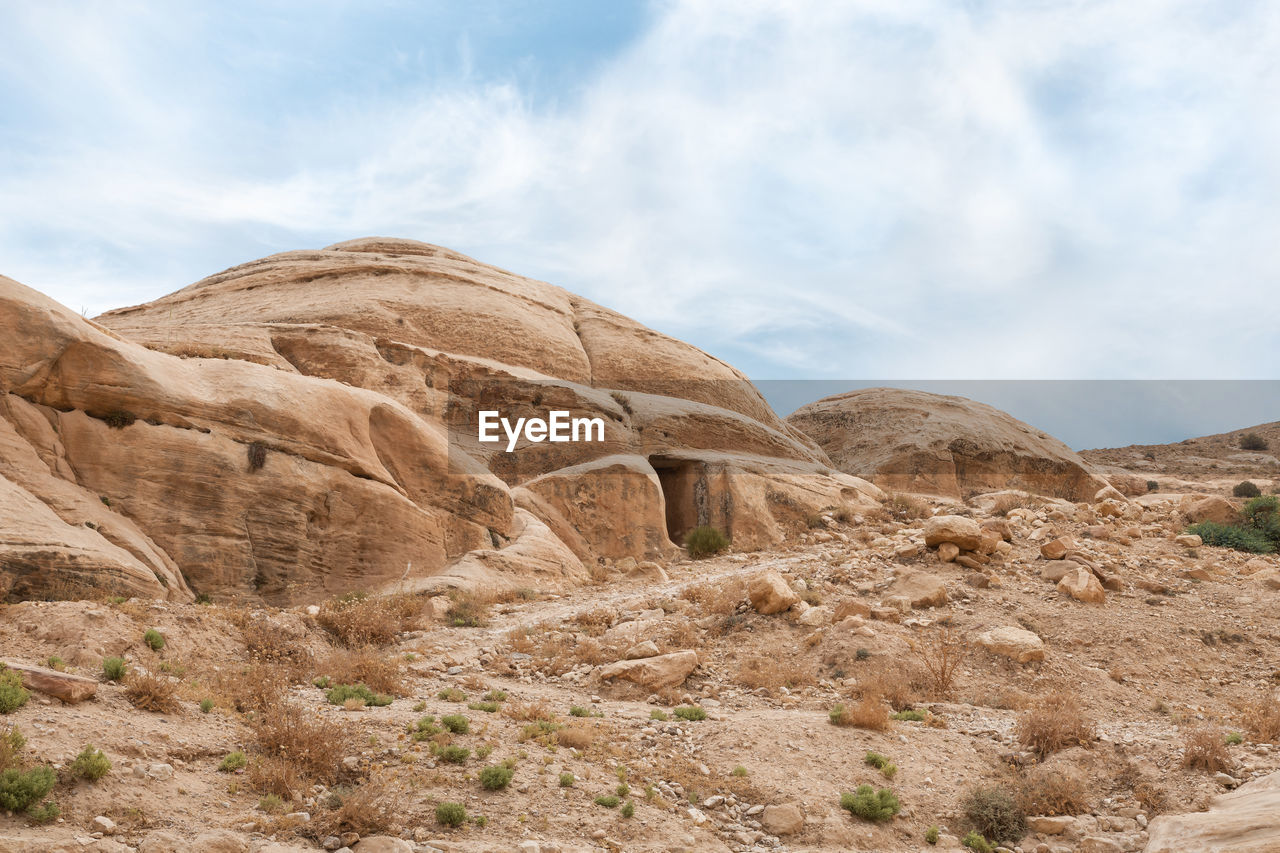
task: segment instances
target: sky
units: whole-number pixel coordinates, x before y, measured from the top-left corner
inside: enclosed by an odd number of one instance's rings
[[[232,265],[273,253],[375,234],[425,240],[569,289],[709,351],[759,380],[903,381],[1045,379],[1274,379],[1280,377],[1280,4],[1265,1],[857,0],[837,3],[776,0],[276,2],[171,3],[136,0],[0,4],[0,271],[88,315],[150,300]]]

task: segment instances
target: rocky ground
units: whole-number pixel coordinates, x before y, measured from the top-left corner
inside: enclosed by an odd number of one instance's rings
[[[25,735],[18,763],[56,767],[59,817],[39,825],[23,813],[0,815],[0,850],[277,851],[350,847],[353,851],[658,850],[954,850],[971,827],[962,803],[976,786],[1003,787],[1031,814],[1024,837],[1005,842],[1021,851],[1137,851],[1157,842],[1158,816],[1204,810],[1215,796],[1280,771],[1275,695],[1280,677],[1280,560],[1205,547],[1179,536],[1195,509],[1183,494],[1077,504],[1005,493],[963,502],[901,498],[863,515],[826,514],[787,548],[665,564],[603,566],[593,584],[561,596],[528,589],[495,603],[466,596],[359,601],[283,610],[131,600],[28,602],[4,606],[0,642],[5,659],[99,679],[94,698],[67,705],[40,692],[0,721]],[[841,808],[841,795],[864,784],[890,788],[901,804],[896,817],[873,823]],[[377,707],[357,698],[334,704],[314,680],[328,676],[330,686],[362,682],[393,700]],[[72,760],[90,742],[110,759],[111,771],[95,781],[75,777]],[[124,656],[130,672],[121,683],[102,680],[102,659]],[[461,803],[467,818],[455,828],[436,819],[441,802]],[[868,765],[868,751],[886,756],[897,772]],[[236,750],[245,753],[245,767],[218,769]],[[166,640],[157,652],[143,640],[150,627]],[[442,727],[450,714],[466,718],[465,732]],[[501,771],[512,770],[509,786],[486,791]]]

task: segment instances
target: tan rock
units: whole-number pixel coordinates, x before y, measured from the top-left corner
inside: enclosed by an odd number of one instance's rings
[[[975,639],[978,645],[996,654],[1011,658],[1019,663],[1026,663],[1032,661],[1044,660],[1045,652],[1043,640],[1035,634],[1024,629],[1007,626],[995,628],[981,634]]]
[[[1250,578],[1253,582],[1258,583],[1269,589],[1280,590],[1280,569],[1270,568],[1253,574]]]
[[[1184,513],[1191,522],[1196,523],[1208,521],[1223,524],[1232,524],[1239,520],[1239,513],[1233,504],[1224,498],[1218,497],[1206,497],[1192,503],[1184,509]]]
[[[1177,535],[1174,539],[1175,543],[1190,548],[1197,548],[1203,545],[1202,537],[1192,534]]]
[[[982,529],[975,520],[960,516],[950,515],[932,516],[924,521],[924,532],[926,544],[931,547],[938,546],[945,542],[952,543],[961,550],[973,550],[979,547],[983,540]]]
[[[762,827],[768,832],[774,835],[781,836],[792,835],[802,831],[805,819],[804,814],[798,805],[792,803],[766,806],[759,818]]]
[[[785,611],[801,599],[779,574],[774,571],[768,571],[758,575],[752,579],[748,587],[748,595],[752,605],[760,614],[769,615]]]
[[[833,616],[833,621],[838,623],[843,621],[847,618],[852,616],[863,617],[869,617],[871,614],[871,606],[864,602],[854,599],[846,599],[838,604],[835,609]]]
[[[1097,604],[1104,604],[1106,599],[1105,592],[1101,584],[1090,570],[1081,566],[1063,576],[1057,585],[1059,590],[1082,602]]]
[[[4,660],[2,665],[21,673],[23,687],[56,697],[66,703],[73,704],[92,697],[96,694],[97,681],[86,677],[25,664],[10,660]]]
[[[637,660],[655,657],[661,654],[661,650],[655,642],[651,640],[646,640],[631,647],[625,652],[624,657],[627,660]]]
[[[1078,549],[1078,544],[1071,537],[1060,537],[1043,544],[1040,549],[1041,556],[1046,559],[1051,560],[1058,560],[1062,559],[1069,553]]]
[[[947,603],[948,596],[944,582],[939,578],[925,572],[910,570],[903,570],[887,590],[889,598],[900,597],[906,600],[912,608],[941,607]]]
[[[1280,821],[1275,820],[1280,811],[1280,773],[1274,772],[1239,787],[1235,791],[1215,797],[1210,801],[1208,810],[1185,814],[1161,815],[1153,819],[1148,827],[1149,839],[1144,853],[1272,853],[1280,849]]]
[[[382,836],[369,836],[363,837],[351,848],[354,853],[413,853],[414,847],[410,842],[402,839],[384,835]]]
[[[839,470],[870,480],[887,489],[960,497],[970,492],[1014,489],[1073,500],[1088,500],[1109,483],[1063,443],[995,408],[963,398],[900,389],[874,388],[837,395],[803,406],[786,420],[815,439]]]
[[[620,661],[601,667],[598,676],[603,680],[624,679],[653,690],[681,685],[699,663],[698,654],[692,650],[681,651],[637,660]]]
[[[1074,818],[1070,816],[1028,816],[1026,820],[1027,829],[1032,832],[1036,832],[1048,835],[1061,835],[1073,824]]]
[[[955,561],[960,553],[960,548],[953,542],[943,542],[939,543],[937,552],[939,561],[946,563]]]
[[[831,622],[832,618],[832,610],[824,606],[817,606],[808,609],[796,619],[797,624],[809,627],[820,627]]]

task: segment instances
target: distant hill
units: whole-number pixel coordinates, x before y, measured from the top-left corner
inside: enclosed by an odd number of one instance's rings
[[[1218,434],[1187,439],[1177,443],[1158,445],[1131,445],[1126,447],[1085,450],[1079,454],[1099,469],[1120,468],[1160,483],[1161,490],[1190,491],[1229,487],[1243,480],[1251,480],[1268,492],[1280,483],[1280,420]],[[1242,447],[1243,438],[1252,435],[1260,437],[1267,446],[1261,450],[1247,450]]]

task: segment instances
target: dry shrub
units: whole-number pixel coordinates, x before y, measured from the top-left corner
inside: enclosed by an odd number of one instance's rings
[[[913,686],[918,680],[917,673],[900,662],[891,663],[883,662],[869,664],[857,674],[857,684],[860,697],[864,699],[884,699],[896,711],[908,708],[917,702],[919,698]]]
[[[1141,779],[1133,784],[1131,790],[1138,803],[1151,815],[1161,814],[1167,807],[1169,800],[1168,792],[1163,786],[1149,779]]]
[[[1031,769],[1017,786],[1016,797],[1020,809],[1027,815],[1070,816],[1089,813],[1091,806],[1088,798],[1086,781],[1081,774],[1072,769],[1052,770],[1042,765]]]
[[[288,666],[280,664],[257,664],[235,670],[219,672],[215,680],[215,689],[222,698],[222,704],[242,713],[266,710],[282,703],[289,686]]]
[[[316,839],[351,832],[363,835],[395,834],[395,829],[403,822],[396,808],[399,797],[387,783],[378,781],[363,785],[340,798],[341,802],[335,809],[318,815],[306,833]]]
[[[1202,770],[1209,773],[1226,772],[1232,765],[1225,743],[1223,732],[1212,727],[1199,727],[1184,734],[1182,765],[1185,768]]]
[[[126,697],[136,708],[159,713],[172,713],[178,710],[177,692],[178,682],[164,676],[159,676],[148,673],[135,671],[126,678]]]
[[[601,607],[577,613],[573,619],[574,623],[586,634],[591,637],[597,637],[601,635],[611,627],[616,616],[615,612],[611,609],[606,607]]]
[[[530,722],[539,720],[554,721],[557,716],[545,700],[540,699],[533,701],[512,701],[504,704],[501,713],[514,720],[522,722]]]
[[[263,712],[253,723],[257,749],[267,758],[277,757],[289,762],[297,773],[306,780],[332,784],[337,780],[339,764],[345,748],[347,737],[342,726],[288,704],[282,704]]]
[[[816,684],[816,675],[812,661],[803,659],[791,663],[778,654],[766,654],[753,657],[740,665],[735,676],[737,682],[752,689],[765,688],[772,693],[783,687],[790,689],[803,685]]]
[[[1001,494],[994,498],[991,514],[997,516],[1004,517],[1011,511],[1018,508],[1032,507],[1038,505],[1030,496],[1015,494]]]
[[[617,658],[609,655],[605,647],[596,639],[589,637],[575,644],[573,651],[573,656],[577,662],[598,665]]]
[[[260,756],[253,760],[248,769],[248,778],[250,786],[260,794],[274,794],[287,801],[293,801],[301,798],[310,787],[299,775],[298,770],[289,759],[279,756]]]
[[[1280,743],[1280,701],[1265,692],[1253,701],[1246,703],[1242,717],[1243,724],[1253,741],[1264,743]]]
[[[398,660],[385,656],[374,648],[368,647],[361,649],[340,649],[326,656],[318,667],[319,674],[326,675],[338,684],[364,684],[374,692],[402,696],[406,694]]]
[[[420,614],[422,609],[422,600],[409,594],[374,597],[367,597],[362,594],[351,594],[339,598],[331,599],[323,604],[317,617],[317,622],[341,643],[352,648],[389,645],[395,641],[400,632]]]
[[[300,669],[309,665],[311,658],[310,652],[264,618],[247,617],[237,620],[250,657],[255,662],[265,663],[288,664]]]
[[[1065,747],[1090,744],[1095,736],[1093,723],[1085,717],[1078,696],[1063,689],[1049,694],[1020,716],[1017,727],[1017,735],[1020,742],[1038,754],[1042,758]]]
[[[531,654],[538,647],[534,637],[534,629],[528,626],[523,626],[509,631],[506,636],[508,648],[512,652]]]
[[[932,515],[930,508],[927,504],[911,496],[895,492],[883,506],[893,520],[902,521],[915,520],[927,518]]]
[[[956,677],[968,652],[967,644],[956,630],[948,627],[930,632],[922,638],[908,640],[913,655],[927,674],[927,689],[932,699],[946,699],[952,696]]]
[[[664,653],[697,647],[700,640],[700,635],[697,626],[687,619],[680,618],[662,622],[661,630],[655,639]]]
[[[727,578],[713,582],[704,582],[686,587],[681,593],[681,597],[697,605],[700,612],[705,615],[726,615],[734,612],[746,597],[746,582],[740,578]]]
[[[861,698],[855,702],[838,705],[830,712],[829,719],[834,725],[860,728],[876,731],[882,731],[890,729],[890,715],[888,706],[877,696]]]
[[[583,726],[567,726],[556,733],[556,742],[562,747],[583,751],[592,745],[595,739],[595,732],[590,728]]]

